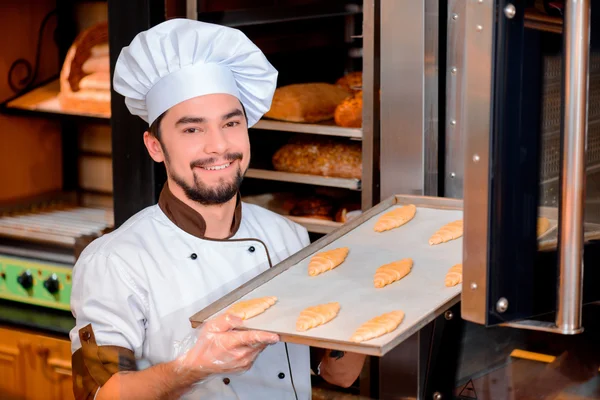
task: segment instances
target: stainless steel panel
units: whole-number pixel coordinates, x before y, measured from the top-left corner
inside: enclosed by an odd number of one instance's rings
[[[581,317],[583,282],[583,233],[585,189],[585,150],[587,130],[589,53],[590,37],[590,0],[568,0],[566,4],[566,12],[564,22],[564,63],[565,68],[563,76],[564,97],[563,110],[563,127],[564,139],[563,146],[562,187],[559,223],[560,234],[559,249],[559,274],[558,307],[556,321],[557,329],[566,335],[581,331]]]
[[[461,133],[465,139],[464,206],[463,290],[461,300],[462,319],[481,324],[486,324],[487,297],[486,293],[487,273],[489,191],[488,185],[490,160],[489,156],[492,83],[493,38],[495,2],[491,0],[468,1],[465,18],[465,69],[464,80],[465,84],[464,123]]]
[[[424,191],[424,161],[425,81],[424,77],[425,65],[425,2],[415,1],[381,0],[381,176],[381,198],[386,198],[396,193],[421,195]]]
[[[380,12],[380,0],[364,0],[363,5],[363,101],[362,156],[363,164],[361,201],[363,210],[367,210],[379,202],[380,156],[380,120],[379,116],[380,106]]]
[[[465,50],[466,2],[461,0],[449,0],[448,5],[447,38],[446,100],[445,143],[445,166],[444,187],[445,191],[444,196],[455,198],[463,198],[464,164],[464,117],[461,113],[464,107],[464,96]]]

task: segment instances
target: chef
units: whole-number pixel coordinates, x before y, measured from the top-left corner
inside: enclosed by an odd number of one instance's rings
[[[71,308],[77,324],[71,331],[74,393],[77,399],[170,399],[174,398],[213,399],[311,399],[310,367],[330,383],[347,387],[356,379],[363,365],[364,357],[356,354],[326,351],[323,356],[310,360],[309,347],[280,342],[277,335],[265,332],[235,330],[243,321],[231,316],[222,316],[209,321],[196,330],[191,328],[190,316],[309,244],[309,238],[304,228],[268,210],[241,202],[239,188],[250,161],[249,129],[269,110],[276,85],[277,73],[257,47],[239,30],[191,20],[174,18],[137,35],[121,53],[115,67],[113,84],[116,91],[124,96],[128,110],[150,124],[142,138],[153,161],[164,163],[168,177],[157,204],[142,210],[114,231],[92,242],[82,253],[73,270]],[[147,363],[147,368],[138,368],[141,359]]]

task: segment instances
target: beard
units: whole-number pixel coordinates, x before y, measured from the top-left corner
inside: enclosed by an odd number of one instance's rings
[[[214,163],[216,159],[212,159],[196,160],[189,164],[193,172],[194,184],[190,185],[180,176],[173,173],[169,173],[172,179],[184,192],[187,198],[202,205],[207,206],[224,204],[233,198],[238,192],[244,177],[245,171],[242,172],[240,164],[238,164],[236,174],[231,182],[227,182],[222,178],[214,187],[210,187],[203,182],[197,175],[193,169]],[[231,162],[242,159],[242,153],[232,153],[225,156],[225,160]]]

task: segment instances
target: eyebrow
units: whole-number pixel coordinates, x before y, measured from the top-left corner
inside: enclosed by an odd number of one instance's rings
[[[198,124],[206,122],[206,119],[202,117],[195,117],[185,116],[181,118],[175,123],[175,126],[186,124]]]
[[[180,125],[191,124],[199,124],[204,123],[207,121],[205,117],[201,117],[183,116],[176,122],[176,126]],[[244,116],[243,112],[239,109],[236,109],[222,116],[222,121],[224,121],[235,117]]]
[[[224,115],[222,118],[223,121],[230,119],[234,117],[239,117],[243,116],[243,114],[242,110],[236,108],[236,109]]]

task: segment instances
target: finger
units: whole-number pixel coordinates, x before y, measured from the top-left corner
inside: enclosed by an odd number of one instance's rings
[[[260,331],[237,331],[228,333],[234,338],[234,343],[239,346],[243,346],[254,347],[265,345],[271,345],[279,342],[279,336],[276,334]]]
[[[241,318],[228,314],[222,314],[207,322],[204,329],[207,332],[217,333],[222,332],[226,332],[235,328],[242,326],[243,322]]]

